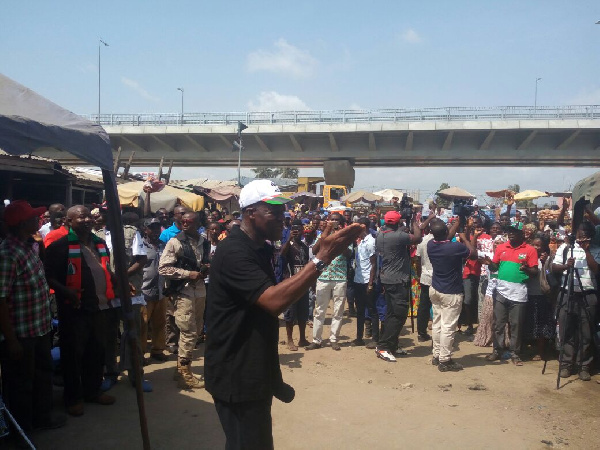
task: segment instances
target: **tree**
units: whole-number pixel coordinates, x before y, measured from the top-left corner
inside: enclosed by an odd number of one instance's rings
[[[295,167],[283,167],[273,168],[264,166],[260,166],[251,170],[255,173],[255,178],[298,178],[299,169]]]
[[[438,196],[436,202],[437,206],[445,208],[449,208],[451,203],[451,201],[447,199],[444,199]],[[440,186],[437,192],[449,188],[450,186],[447,182],[443,182]]]
[[[297,178],[299,173],[299,169],[295,167],[281,167],[274,170],[275,177],[284,178]]]
[[[519,193],[520,191],[520,185],[518,184],[508,185],[507,189],[512,191],[516,193]]]
[[[268,167],[262,166],[260,166],[251,170],[255,173],[255,178],[273,178],[276,176],[275,173],[275,169]]]

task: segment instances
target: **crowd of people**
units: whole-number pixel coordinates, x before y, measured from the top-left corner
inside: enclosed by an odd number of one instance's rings
[[[511,214],[512,200],[504,213],[490,218],[475,206],[466,213],[450,218],[433,204],[426,216],[416,209],[409,214],[395,202],[385,211],[373,208],[327,211],[293,203],[269,183],[261,180],[246,185],[240,196],[240,212],[218,207],[195,212],[182,205],[145,214],[123,212],[127,272],[133,310],[131,318],[125,318],[119,299],[106,206],[62,205],[34,208],[24,200],[13,200],[2,210],[0,233],[0,357],[3,399],[24,431],[63,426],[67,418],[52,411],[53,383],[62,385],[66,412],[72,416],[84,415],[86,401],[109,406],[117,399],[108,393],[117,382],[135,383],[132,351],[145,364],[164,363],[172,353],[178,359],[173,379],[180,389],[207,389],[211,394],[231,448],[261,432],[257,442],[268,442],[272,396],[286,402],[293,400],[294,390],[283,381],[276,358],[280,316],[284,324],[288,351],[317,351],[327,346],[339,352],[344,313],[357,318],[352,346],[369,348],[382,361],[393,363],[410,353],[399,346],[399,336],[409,317],[416,318],[416,340],[432,343],[432,364],[441,372],[464,370],[452,357],[456,334],[490,350],[487,361],[510,360],[518,368],[524,361],[556,357],[556,349],[562,349],[560,378],[576,374],[582,381],[590,381],[596,348],[594,341],[600,250],[600,220],[589,208],[576,230],[570,230],[569,201],[565,201],[556,223],[544,223],[533,215]],[[205,344],[205,369],[193,373],[194,349]],[[328,342],[323,336],[324,322],[331,303],[331,323]],[[152,392],[152,383],[141,376],[142,390]],[[125,343],[128,335],[135,335],[135,348]],[[572,289],[567,285],[568,273],[573,273]],[[299,340],[293,339],[297,325]]]

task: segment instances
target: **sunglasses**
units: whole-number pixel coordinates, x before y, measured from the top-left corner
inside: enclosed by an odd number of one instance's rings
[[[182,222],[182,224],[192,224],[196,221],[192,219],[184,219],[180,222]]]

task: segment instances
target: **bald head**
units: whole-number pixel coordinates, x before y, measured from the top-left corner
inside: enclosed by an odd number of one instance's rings
[[[89,209],[83,205],[77,205],[73,206],[67,210],[67,219],[71,219],[76,216],[82,214],[80,213],[85,212],[90,213]]]
[[[48,212],[51,214],[58,212],[63,212],[67,209],[66,208],[63,204],[57,203],[55,204],[51,204],[48,209]]]
[[[82,205],[76,205],[68,209],[67,214],[67,222],[71,229],[82,239],[86,238],[90,234],[93,227],[94,221],[89,209]]]

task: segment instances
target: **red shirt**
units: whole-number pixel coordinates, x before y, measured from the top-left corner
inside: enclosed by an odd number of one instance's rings
[[[62,225],[59,229],[53,230],[48,233],[45,237],[43,242],[46,249],[49,245],[67,235],[69,231],[68,227]]]

